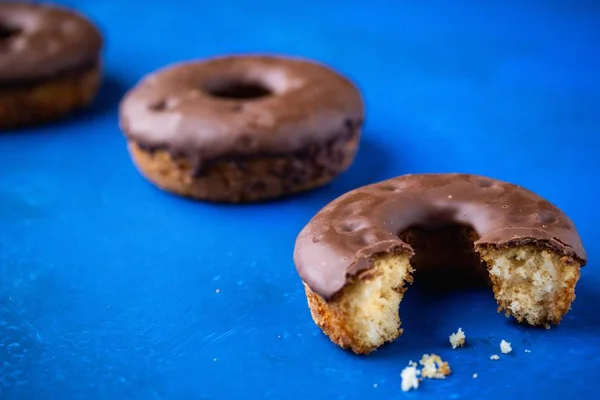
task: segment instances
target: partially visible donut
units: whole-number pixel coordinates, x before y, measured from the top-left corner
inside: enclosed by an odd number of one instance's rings
[[[86,106],[93,100],[98,88],[101,74],[100,55],[102,44],[101,34],[91,22],[74,11],[62,7],[39,4],[2,2],[0,6],[0,129],[13,128],[40,123],[61,117],[76,109]]]
[[[460,265],[462,271],[487,271],[500,310],[522,322],[537,326],[559,323],[575,298],[575,287],[580,275],[580,268],[586,264],[586,253],[574,224],[562,211],[541,197],[519,186],[485,177],[461,174],[423,174],[403,176],[353,190],[333,201],[316,214],[298,236],[295,247],[294,258],[298,273],[303,280],[312,317],[318,326],[338,345],[358,353],[368,353],[402,334],[398,310],[404,292],[416,273],[424,271],[443,274],[448,264]]]
[[[128,140],[128,146],[135,164],[145,177],[162,189],[201,200],[224,202],[247,202],[265,200],[288,195],[325,185],[350,166],[356,153],[363,121],[363,104],[359,91],[349,80],[323,65],[296,58],[262,55],[234,55],[172,65],[145,77],[122,101],[120,112],[121,126]]]

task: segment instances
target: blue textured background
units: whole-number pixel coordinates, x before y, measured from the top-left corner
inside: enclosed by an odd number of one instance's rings
[[[249,398],[275,399],[506,398],[598,398],[600,358],[599,177],[600,123],[600,4],[593,1],[519,3],[511,1],[478,2],[304,1],[285,6],[286,1],[129,1],[85,0],[64,2],[89,14],[102,28],[106,37],[106,79],[95,106],[57,124],[0,135],[0,399],[170,399]],[[356,357],[333,346],[312,322],[291,257],[296,234],[320,207],[351,188],[404,173],[453,171],[483,174],[521,184],[540,193],[565,210],[577,224],[590,256],[577,289],[577,300],[561,325],[549,331],[518,326],[497,313],[489,289],[450,294],[430,293],[417,286],[409,290],[401,309],[406,334],[370,357]],[[123,93],[143,75],[174,61],[242,51],[271,51],[306,56],[326,62],[354,79],[363,90],[368,108],[364,141],[354,167],[327,188],[283,201],[250,206],[221,206],[191,202],[162,192],[145,182],[131,165],[117,122],[117,104]],[[436,352],[449,361],[454,372],[446,381],[425,381],[417,392],[401,393],[399,373],[410,359],[416,360],[425,352]],[[453,352],[446,338],[460,326],[467,332],[470,347]],[[513,343],[514,353],[490,362],[502,337]]]

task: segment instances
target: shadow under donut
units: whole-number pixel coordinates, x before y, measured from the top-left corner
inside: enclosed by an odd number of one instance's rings
[[[127,85],[114,75],[106,75],[103,80],[95,100],[86,110],[87,112],[94,113],[106,112],[112,110],[117,109],[122,97],[124,96],[128,89]]]
[[[281,197],[257,201],[245,202],[215,202],[198,200],[184,196],[176,195],[164,190],[166,194],[192,204],[202,204],[214,207],[239,208],[253,207],[268,208],[289,204],[295,207],[309,208],[310,213],[314,213],[326,204],[350,190],[388,178],[392,163],[392,155],[380,144],[370,138],[368,133],[363,135],[354,160],[350,167],[326,184],[316,188],[281,196]],[[402,167],[398,168],[398,161],[394,161],[395,170],[405,170]]]
[[[328,184],[316,189],[295,195],[300,201],[304,202],[316,211],[326,204],[347,192],[351,190],[389,178],[389,173],[393,161],[394,169],[403,171],[406,169],[402,165],[402,159],[401,155],[394,159],[392,154],[380,143],[372,139],[375,135],[367,133],[363,134],[355,159],[351,166],[344,172]]]

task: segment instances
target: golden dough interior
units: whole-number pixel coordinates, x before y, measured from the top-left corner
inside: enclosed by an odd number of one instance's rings
[[[373,268],[368,270],[369,275],[358,278],[344,288],[334,299],[327,302],[305,284],[305,288],[312,317],[315,322],[333,342],[344,348],[348,348],[357,353],[369,353],[386,342],[395,340],[402,332],[399,314],[399,307],[408,283],[412,283],[409,255],[378,255],[373,261]]]
[[[569,309],[575,297],[575,287],[580,275],[580,264],[571,257],[560,255],[551,251],[531,245],[505,249],[483,249],[479,251],[489,267],[490,277],[492,281],[494,294],[499,306],[498,311],[504,310],[506,315],[515,317],[519,322],[525,322],[537,326],[547,326],[551,323],[558,324]]]
[[[458,226],[449,226],[433,232],[427,232],[420,229],[412,229],[399,235],[416,250],[414,257],[404,253],[382,253],[372,259],[372,268],[363,272],[349,281],[344,288],[327,302],[305,284],[305,288],[311,313],[315,322],[330,338],[333,342],[358,354],[367,354],[402,335],[399,311],[404,292],[413,279],[427,279],[435,283],[451,285],[452,275],[456,275],[454,281],[487,282],[491,284],[498,306],[498,311],[504,310],[507,315],[536,326],[546,326],[552,323],[559,323],[563,315],[568,311],[575,296],[574,288],[579,276],[580,264],[573,258],[534,244],[514,246],[503,248],[482,247],[474,248],[474,232],[469,228]]]

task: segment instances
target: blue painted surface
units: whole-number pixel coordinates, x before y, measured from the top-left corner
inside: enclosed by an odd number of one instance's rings
[[[306,1],[287,6],[283,1],[248,1],[198,2],[81,0],[64,3],[81,9],[99,23],[106,35],[106,80],[94,107],[56,124],[0,135],[0,399],[159,399],[258,398],[262,399],[519,398],[594,398],[600,387],[600,298],[598,182],[600,139],[600,6],[594,1],[550,2],[480,2]],[[491,293],[486,289],[435,295],[417,286],[409,290],[401,309],[406,334],[370,357],[356,357],[333,346],[312,322],[291,257],[295,236],[314,213],[332,199],[354,187],[409,172],[453,172],[479,173],[521,184],[545,196],[566,211],[579,227],[590,257],[577,289],[577,300],[561,325],[548,331],[518,326],[497,313]],[[368,108],[364,140],[355,165],[330,186],[298,197],[261,205],[224,206],[196,203],[160,192],[141,178],[131,164],[117,122],[117,101],[143,75],[170,62],[240,51],[271,51],[311,57],[328,63],[353,78],[363,90]],[[450,362],[454,374],[444,381],[425,381],[417,392],[401,393],[399,373],[409,360],[434,351]],[[451,351],[446,338],[460,325],[468,334],[469,348]],[[494,362],[489,360],[503,338],[513,343],[514,352]]]

